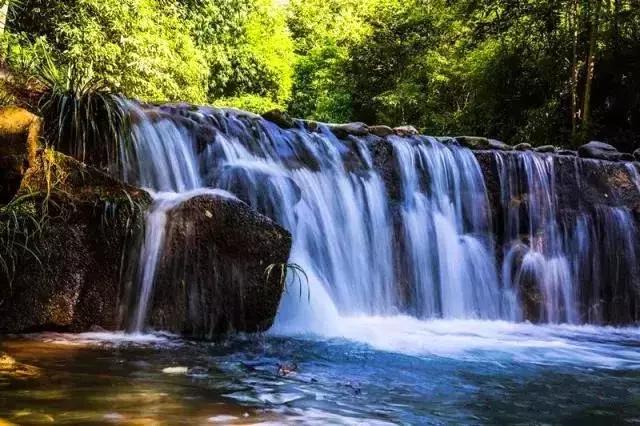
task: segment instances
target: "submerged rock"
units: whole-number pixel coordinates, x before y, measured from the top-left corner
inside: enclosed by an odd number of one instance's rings
[[[281,265],[287,262],[291,246],[291,237],[289,233],[270,219],[261,215],[239,200],[222,196],[199,195],[184,202],[168,214],[165,245],[161,262],[158,268],[153,302],[150,313],[150,324],[154,327],[200,338],[211,338],[218,334],[234,330],[252,332],[263,331],[270,327],[274,319],[283,289],[283,282],[278,273],[267,274],[267,268],[271,265]]]
[[[0,209],[0,225],[3,235],[12,235],[13,241],[3,238],[0,256],[12,267],[0,274],[0,332],[20,332],[45,330],[85,331],[95,325],[111,330],[117,328],[118,300],[130,256],[137,253],[137,238],[141,235],[144,211],[149,203],[149,197],[146,192],[126,185],[65,155],[49,150],[41,150],[36,155],[32,166],[27,170],[16,198],[7,206]]]

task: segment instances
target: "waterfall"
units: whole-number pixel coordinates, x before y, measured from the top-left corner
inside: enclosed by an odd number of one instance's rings
[[[420,317],[466,318],[471,317],[494,319],[500,318],[511,310],[507,298],[502,296],[491,246],[487,218],[488,204],[481,172],[470,151],[453,146],[447,147],[432,138],[409,140],[395,137],[392,141],[400,170],[402,189],[402,199],[401,210],[407,266],[413,291],[413,311]]]
[[[601,322],[611,317],[611,306],[602,300],[628,296],[635,291],[624,277],[637,273],[635,249],[635,226],[630,212],[620,208],[583,209],[572,221],[560,220],[553,156],[527,152],[493,152],[500,191],[492,206],[482,170],[473,152],[454,143],[421,136],[409,137],[390,136],[382,142],[371,135],[337,138],[327,125],[314,124],[312,131],[301,120],[290,130],[242,111],[205,108],[190,111],[176,107],[143,107],[129,103],[133,125],[133,144],[121,153],[125,181],[148,188],[155,200],[147,219],[147,233],[142,254],[138,303],[133,322],[139,331],[144,325],[169,211],[199,191],[224,190],[280,224],[292,233],[293,243],[289,262],[301,266],[309,280],[289,280],[273,329],[283,332],[324,332],[341,327],[341,318],[407,315],[422,318],[530,320],[555,323]],[[393,167],[381,168],[380,142],[388,145]],[[631,301],[626,309],[634,310],[637,302]],[[613,288],[605,280],[613,278]],[[614,250],[624,254],[612,257]]]
[[[577,304],[576,287],[571,271],[569,258],[557,218],[557,207],[552,156],[539,155],[529,152],[517,152],[513,153],[496,153],[501,189],[501,205],[503,212],[504,260],[503,270],[508,272],[503,274],[504,286],[516,292],[527,290],[540,296],[542,300],[536,314],[544,322],[564,322],[575,323],[579,322]],[[521,297],[531,299],[536,296],[529,294]]]

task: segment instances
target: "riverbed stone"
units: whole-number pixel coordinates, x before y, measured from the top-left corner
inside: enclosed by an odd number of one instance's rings
[[[406,126],[400,126],[393,129],[395,134],[402,137],[406,137],[419,135],[419,131],[413,126],[409,125],[404,125]]]
[[[346,138],[351,135],[352,136],[365,136],[369,134],[369,130],[368,126],[364,123],[360,122],[353,122],[355,123],[335,124],[328,124],[327,126],[331,132],[339,138]]]
[[[555,153],[557,150],[558,149],[554,146],[552,145],[544,145],[533,148],[535,149],[533,150],[540,153]]]
[[[514,149],[512,146],[505,143],[499,140],[493,139],[488,139],[488,148],[493,150],[510,151]]]

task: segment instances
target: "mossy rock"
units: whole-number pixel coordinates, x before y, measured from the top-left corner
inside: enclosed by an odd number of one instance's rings
[[[0,271],[0,332],[14,333],[45,330],[62,331],[86,331],[95,325],[114,331],[119,325],[119,296],[133,279],[138,252],[144,229],[144,214],[150,202],[150,196],[144,191],[124,184],[67,156],[51,150],[38,150],[33,166],[28,169],[15,199],[0,210],[1,235],[12,235],[17,244],[5,244],[11,240],[0,241],[0,257],[8,267]]]
[[[23,109],[15,107],[0,108],[0,204],[6,204],[14,197],[18,190],[23,177],[34,158],[40,141],[42,126],[40,118]]]
[[[50,149],[40,149],[35,154],[32,166],[28,169],[23,178],[17,195],[22,196],[35,193],[49,193],[53,192],[66,197],[76,202],[92,203],[101,202],[110,202],[114,203],[134,201],[142,202],[147,207],[151,201],[149,194],[144,190],[125,184],[93,167],[85,165],[71,157]]]
[[[40,118],[26,110],[16,107],[5,107],[0,109],[0,157],[9,156],[26,156],[29,160],[33,159],[38,148],[42,130],[42,122]]]

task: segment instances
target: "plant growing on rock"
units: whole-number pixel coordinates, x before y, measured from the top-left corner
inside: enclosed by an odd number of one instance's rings
[[[46,88],[40,99],[37,107],[44,121],[45,139],[55,149],[69,154],[81,161],[107,168],[117,168],[119,164],[119,154],[129,139],[128,122],[128,115],[120,97],[112,92],[106,83],[94,77],[90,69],[81,70],[72,65],[63,67],[57,65],[45,51],[43,64],[39,68],[36,78]]]
[[[27,194],[13,200],[7,205],[0,207],[0,269],[3,275],[0,281],[5,286],[0,286],[0,307],[4,302],[6,296],[10,295],[12,290],[12,284],[15,278],[15,274],[19,271],[17,267],[20,259],[31,258],[37,266],[42,268],[41,255],[37,242],[41,239],[43,230],[47,227],[48,215],[39,214],[36,204],[32,200],[33,194]]]
[[[291,280],[288,282],[292,284],[297,281],[299,286],[300,298],[302,298],[303,288],[302,278],[304,278],[307,284],[307,297],[310,302],[310,289],[308,276],[304,270],[300,265],[293,263],[284,263],[280,264],[270,264],[265,270],[266,280],[268,281],[274,272],[278,274],[280,285],[284,287],[286,292],[288,290],[287,285],[287,278],[291,272]]]

